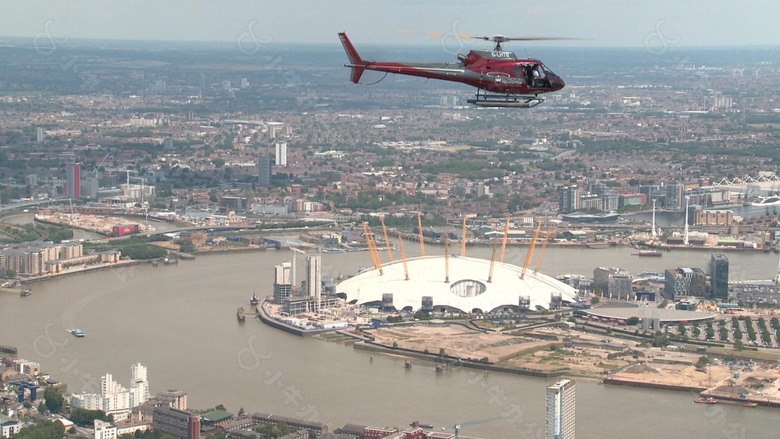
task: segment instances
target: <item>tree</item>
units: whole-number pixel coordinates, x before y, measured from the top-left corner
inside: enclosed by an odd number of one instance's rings
[[[430,319],[430,315],[428,311],[422,310],[418,310],[414,315],[415,320],[416,319],[423,320]]]
[[[173,187],[169,184],[161,183],[163,184],[158,184],[155,189],[156,195],[160,197],[169,197],[173,195],[172,188]]]
[[[64,405],[64,398],[58,389],[52,386],[50,386],[45,389],[44,393],[45,405],[49,412],[54,413],[59,413]]]
[[[106,422],[113,422],[113,415],[107,415],[103,410],[90,410],[79,408],[72,408],[70,414],[70,420],[74,422],[77,425],[85,427],[93,426],[95,418],[96,419]]]
[[[23,428],[20,432],[14,435],[14,439],[60,439],[64,437],[65,433],[65,429],[62,423],[55,421],[44,421],[35,425]]]
[[[740,340],[736,339],[738,340],[735,340],[733,345],[735,350],[740,351],[744,349],[744,343]]]
[[[591,305],[595,305],[599,303],[600,302],[600,298],[597,296],[593,296],[590,300]]]
[[[695,364],[696,369],[703,369],[709,364],[709,360],[707,356],[701,356]]]
[[[670,343],[669,339],[667,335],[667,334],[657,331],[653,339],[652,344],[653,347],[665,347],[669,345]]]
[[[631,326],[639,324],[640,320],[639,317],[634,316],[627,318],[627,325]]]

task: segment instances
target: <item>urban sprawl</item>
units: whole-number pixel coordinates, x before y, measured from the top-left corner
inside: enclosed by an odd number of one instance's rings
[[[146,47],[63,46],[56,57],[43,56],[21,40],[0,46],[0,200],[4,218],[0,225],[0,269],[5,277],[1,294],[34,295],[35,283],[60,275],[125,264],[174,262],[209,252],[284,249],[274,270],[273,294],[253,300],[247,314],[285,331],[327,338],[338,334],[354,341],[354,348],[407,356],[410,361],[434,361],[438,367],[472,367],[556,379],[547,389],[547,427],[562,437],[573,437],[574,376],[599,382],[700,392],[702,403],[779,406],[780,325],[777,315],[779,271],[754,282],[729,283],[729,256],[735,252],[778,253],[780,105],[777,101],[780,73],[775,50],[758,57],[729,50],[689,50],[683,62],[637,50],[616,61],[608,52],[557,52],[567,87],[533,110],[479,109],[462,104],[471,91],[456,85],[391,77],[372,89],[349,84],[341,48],[328,46],[303,62],[288,51],[278,64],[265,68],[233,56],[236,48],[208,45],[200,51],[153,51]],[[172,390],[152,394],[144,365],[132,364],[129,389],[107,375],[91,383],[95,393],[73,393],[35,362],[18,358],[14,340],[1,340],[2,437],[24,436],[24,430],[52,428],[95,439],[168,434],[175,438],[232,437],[457,438],[459,431],[433,432],[416,422],[409,428],[383,428],[349,424],[334,430],[314,416],[295,418],[263,413],[230,413],[221,405],[205,411],[188,408],[186,391]],[[704,267],[669,267],[662,273],[631,273],[619,267],[593,267],[593,275],[567,274],[554,279],[528,267],[502,263],[506,245],[539,250],[551,245],[593,248],[633,247],[638,256],[660,256],[674,251],[707,250],[710,262]],[[350,279],[332,279],[320,272],[321,253],[364,252],[370,267]],[[369,292],[389,278],[418,280],[436,272],[438,285],[418,298],[415,291]],[[466,247],[493,247],[491,260],[453,256]],[[436,248],[438,268],[431,270],[424,248]],[[527,277],[550,288],[521,290]],[[471,299],[500,306],[462,308]],[[473,332],[454,331],[453,324],[465,324]],[[502,280],[514,292],[503,297]]]

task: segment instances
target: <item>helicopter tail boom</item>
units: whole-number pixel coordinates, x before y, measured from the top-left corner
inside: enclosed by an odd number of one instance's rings
[[[339,37],[350,62],[351,63],[346,66],[351,67],[351,81],[356,84],[358,83],[364,71],[367,64],[360,56],[347,36],[345,32],[339,32]]]

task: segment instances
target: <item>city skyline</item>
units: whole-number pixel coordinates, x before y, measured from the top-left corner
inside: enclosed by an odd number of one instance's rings
[[[665,50],[670,47],[772,45],[780,44],[780,39],[774,31],[775,17],[780,16],[780,3],[767,0],[750,0],[738,8],[723,0],[662,0],[654,3],[605,0],[582,3],[569,0],[557,3],[555,9],[534,3],[499,0],[488,7],[474,2],[398,2],[385,7],[383,2],[340,2],[336,4],[305,1],[235,1],[228,7],[221,3],[176,0],[161,3],[144,0],[133,2],[132,9],[121,3],[108,3],[91,0],[76,3],[47,0],[35,0],[28,2],[2,2],[5,12],[0,19],[3,36],[31,38],[46,44],[62,44],[71,39],[163,40],[178,41],[225,41],[256,48],[278,43],[337,43],[336,32],[345,31],[363,44],[418,44],[475,45],[476,41],[455,39],[454,34],[571,37],[579,40],[550,43],[555,45],[602,47],[644,47],[652,51]],[[438,32],[428,36],[424,32]]]

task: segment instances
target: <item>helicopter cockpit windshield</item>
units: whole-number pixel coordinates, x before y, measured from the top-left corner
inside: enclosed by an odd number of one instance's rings
[[[540,63],[538,67],[543,71],[545,76],[550,77],[557,77],[557,76],[550,68],[545,65],[541,63]]]
[[[532,67],[532,86],[537,87],[545,87],[557,90],[561,89],[565,86],[563,80],[548,67],[543,64],[540,62]]]

